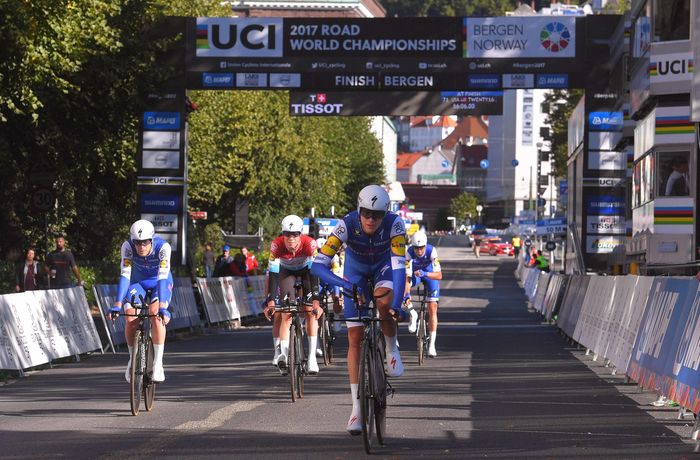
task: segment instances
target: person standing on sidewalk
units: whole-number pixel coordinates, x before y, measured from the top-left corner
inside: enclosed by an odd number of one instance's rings
[[[71,278],[70,273],[72,271],[77,280],[77,286],[83,286],[83,282],[81,278],[80,272],[73,255],[71,251],[65,248],[65,237],[62,235],[58,235],[55,240],[56,244],[56,249],[49,254],[44,267],[45,273],[49,275],[49,289],[57,289],[71,287]]]

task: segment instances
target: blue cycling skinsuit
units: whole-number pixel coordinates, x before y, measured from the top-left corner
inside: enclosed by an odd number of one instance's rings
[[[427,291],[426,300],[435,302],[439,301],[439,296],[440,288],[438,280],[428,278],[427,273],[432,272],[440,272],[441,270],[436,248],[428,243],[423,256],[419,257],[415,254],[415,248],[412,246],[408,249],[406,259],[407,276],[411,277],[411,286],[414,287],[420,283],[424,283]],[[415,272],[419,270],[426,273],[425,276],[416,276]]]
[[[152,290],[151,302],[158,301],[165,304],[165,309],[169,304],[172,296],[173,280],[170,268],[171,247],[168,242],[158,237],[154,237],[152,241],[152,251],[146,256],[142,257],[138,255],[132,241],[127,239],[121,246],[121,273],[118,288],[117,300],[130,304],[132,295],[138,299],[140,295],[145,298],[147,290]]]
[[[385,215],[380,225],[372,236],[367,235],[362,229],[358,212],[354,210],[342,218],[328,237],[326,243],[320,250],[312,265],[311,272],[326,284],[341,286],[347,294],[352,292],[353,284],[357,285],[362,291],[367,292],[366,278],[372,276],[375,288],[383,287],[391,289],[398,289],[398,294],[394,292],[392,307],[396,313],[403,317],[404,313],[401,307],[406,277],[405,254],[406,239],[404,223],[399,215],[389,212]],[[343,279],[332,273],[331,266],[333,257],[341,248],[345,243],[346,251]],[[350,318],[359,316],[353,299],[347,298],[345,304],[345,317]]]

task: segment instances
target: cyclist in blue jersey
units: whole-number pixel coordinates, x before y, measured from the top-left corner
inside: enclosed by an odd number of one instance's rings
[[[151,290],[150,314],[159,316],[151,318],[151,333],[154,351],[154,359],[152,381],[162,383],[165,379],[162,361],[166,334],[166,327],[171,317],[168,307],[172,294],[173,280],[170,268],[171,246],[167,241],[155,236],[154,226],[149,221],[141,219],[135,222],[130,229],[130,238],[122,243],[121,250],[121,273],[116,300],[110,311],[112,320],[122,313],[122,307],[126,314],[136,314],[136,310],[130,306],[132,295],[137,299],[141,296],[146,297],[146,291]],[[130,357],[134,343],[134,335],[138,327],[137,317],[126,316],[125,335]],[[126,380],[130,381],[130,360],[125,373]]]
[[[406,280],[405,263],[405,253],[406,235],[403,221],[397,214],[388,212],[390,200],[387,192],[380,185],[370,185],[362,189],[358,197],[358,208],[342,218],[329,236],[312,264],[312,273],[327,284],[341,286],[346,293],[352,292],[353,285],[357,285],[360,296],[365,298],[368,277],[372,277],[374,285],[374,295],[386,341],[386,368],[388,376],[397,377],[402,375],[403,369],[397,343],[397,326],[394,317],[403,319],[404,313],[401,308]],[[358,392],[360,349],[363,327],[361,322],[347,321],[349,344],[347,362],[352,398],[352,412],[346,428],[351,435],[361,435],[361,422]],[[332,259],[344,244],[346,245],[343,279],[331,272]],[[357,317],[358,313],[353,299],[345,299],[345,318]]]
[[[436,248],[428,243],[425,232],[419,231],[413,235],[412,245],[407,251],[406,261],[407,279],[405,297],[409,304],[408,308],[410,317],[409,332],[416,333],[418,314],[415,309],[410,306],[410,289],[422,282],[426,290],[426,297],[428,316],[428,333],[429,339],[428,356],[433,357],[437,356],[435,344],[438,321],[437,314],[440,290],[439,281],[443,278]]]

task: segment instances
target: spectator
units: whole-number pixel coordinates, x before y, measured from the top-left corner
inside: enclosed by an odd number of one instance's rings
[[[202,261],[204,266],[205,272],[205,278],[211,278],[213,274],[215,265],[215,256],[212,250],[212,244],[208,242],[205,246],[205,250],[202,257]]]
[[[533,248],[530,255],[530,260],[528,261],[527,266],[532,267],[536,266],[537,261],[537,257],[538,251],[534,248]]]
[[[671,163],[672,171],[667,179],[665,190],[665,196],[689,196],[689,187],[688,160],[681,156],[676,156]]]
[[[514,257],[517,259],[519,255],[521,246],[521,239],[518,234],[512,237],[512,245],[514,249]]]
[[[549,272],[550,271],[549,266],[549,262],[546,258],[542,253],[542,251],[537,251],[536,264],[537,268],[545,272]]]
[[[49,275],[48,287],[53,289],[66,288],[71,286],[71,279],[70,272],[72,271],[77,280],[77,285],[82,287],[83,283],[78,266],[71,251],[65,248],[65,237],[62,235],[58,235],[55,240],[57,248],[48,255],[44,268],[45,273]]]
[[[226,244],[222,249],[222,254],[218,256],[215,263],[214,272],[213,276],[218,277],[223,276],[227,275],[222,274],[226,269],[229,264],[233,262],[233,258],[230,255],[230,247]]]
[[[246,259],[244,255],[239,253],[234,256],[232,261],[223,268],[221,276],[247,277]]]
[[[17,265],[15,272],[16,285],[15,292],[21,292],[40,289],[40,277],[43,270],[40,266],[39,262],[35,260],[35,249],[30,247],[27,251],[25,261]]]
[[[245,258],[245,262],[248,275],[256,275],[260,274],[259,264],[254,254],[249,251],[246,246],[241,249],[242,254]]]

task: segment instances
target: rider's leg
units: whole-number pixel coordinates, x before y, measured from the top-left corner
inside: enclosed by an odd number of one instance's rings
[[[286,367],[288,354],[289,350],[290,332],[290,328],[292,320],[290,313],[284,313],[280,314],[276,314],[275,317],[280,317],[279,322],[280,322],[279,329],[280,349],[280,353],[277,364],[281,367]]]
[[[277,361],[281,353],[280,334],[280,330],[282,319],[280,314],[274,314],[273,317],[272,335],[274,351],[273,361],[272,362],[273,366],[277,366]]]
[[[426,285],[428,295],[427,298],[428,322],[429,342],[428,355],[435,358],[437,355],[435,345],[438,323],[438,314],[437,316],[440,289],[438,280],[428,279]]]
[[[308,359],[309,372],[314,374],[319,372],[316,356],[316,351],[318,339],[318,318],[314,315],[314,311],[318,312],[322,315],[323,314],[318,300],[313,300],[312,306],[306,308],[306,328],[309,348]]]
[[[379,311],[379,316],[383,319],[381,328],[385,338],[386,346],[386,367],[388,375],[392,377],[398,377],[402,375],[403,371],[403,366],[398,348],[397,333],[397,323],[389,313],[392,306],[393,294],[392,289],[388,287],[377,287],[374,292],[376,305]]]
[[[160,317],[156,316],[151,318],[151,336],[153,343],[154,354],[153,369],[153,373],[152,377],[155,382],[163,382],[165,379],[163,365],[164,344],[166,339],[166,327]],[[149,313],[152,315],[158,315],[159,303],[160,302],[156,301],[149,306]]]
[[[347,426],[347,431],[354,435],[359,435],[362,429],[361,420],[361,414],[360,403],[358,397],[359,369],[360,353],[360,345],[362,337],[363,328],[361,327],[361,323],[348,323],[348,344],[347,366],[351,390],[352,406],[352,411]]]

